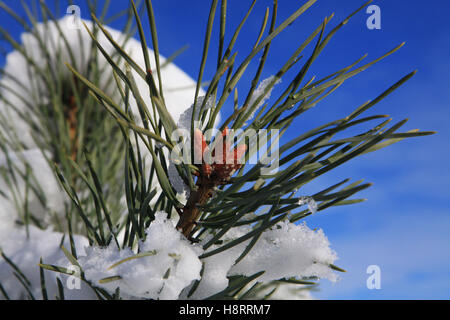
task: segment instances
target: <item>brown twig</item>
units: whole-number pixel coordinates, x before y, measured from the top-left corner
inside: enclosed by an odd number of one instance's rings
[[[201,212],[199,207],[205,204],[213,195],[215,189],[221,185],[227,184],[234,172],[243,166],[237,162],[247,150],[245,145],[240,146],[229,153],[230,143],[225,139],[230,129],[226,128],[222,133],[221,139],[217,147],[222,149],[222,162],[218,163],[208,164],[202,159],[202,164],[199,168],[196,186],[196,190],[192,191],[187,203],[183,209],[177,228],[188,238],[197,222]],[[194,139],[194,148],[203,155],[206,150],[209,150],[205,138],[200,130],[196,129]],[[215,156],[215,150],[213,150],[212,155]]]
[[[185,237],[189,238],[189,236],[195,226],[201,212],[198,207],[200,205],[204,205],[211,196],[212,198],[213,191],[216,185],[214,181],[203,176],[198,179],[197,184],[197,190],[191,192],[190,196],[186,205],[182,210],[182,214],[179,221],[177,225],[177,229],[180,230]]]

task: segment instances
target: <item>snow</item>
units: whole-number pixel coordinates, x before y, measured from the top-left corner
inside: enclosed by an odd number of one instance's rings
[[[87,246],[87,241],[84,237],[76,236],[78,259],[87,280],[94,285],[105,289],[112,294],[119,286],[122,298],[129,299],[187,299],[199,299],[206,298],[225,289],[228,285],[228,277],[234,275],[250,276],[262,270],[267,271],[256,280],[266,283],[284,278],[297,277],[311,277],[326,278],[335,282],[338,278],[329,267],[337,258],[336,254],[330,249],[328,241],[321,230],[313,231],[303,225],[296,225],[286,221],[279,223],[263,233],[254,247],[243,260],[235,264],[236,259],[240,256],[250,240],[220,253],[200,260],[199,257],[203,252],[200,245],[191,244],[175,229],[175,225],[164,212],[157,212],[155,219],[146,231],[147,239],[139,244],[139,253],[145,256],[139,257],[130,249],[119,250],[113,242],[109,247]],[[24,228],[16,228],[10,232],[6,242],[5,237],[0,238],[4,251],[30,279],[34,294],[39,295],[39,278],[37,264],[40,257],[44,257],[44,263],[67,267],[69,266],[58,246],[63,234],[49,231],[42,231],[30,225],[30,240],[26,239]],[[5,261],[0,261],[0,280],[10,296],[19,298],[24,291],[11,276],[11,271]],[[303,291],[297,291],[298,287],[282,285],[277,290],[272,299],[297,298],[308,298]],[[251,227],[245,226],[231,229],[223,238],[225,244],[251,231]],[[93,298],[93,293],[85,286],[78,290],[67,290],[66,297],[81,298]],[[49,293],[57,292],[54,286],[56,274],[46,271],[46,278],[50,284]],[[191,297],[186,297],[194,281],[199,279],[203,263],[203,275],[197,289]],[[103,283],[99,280],[119,276],[119,280]],[[59,276],[66,282],[67,277]],[[210,250],[219,247],[213,245]]]
[[[14,223],[20,218],[14,200],[13,195],[5,180],[0,179],[0,187],[6,197],[0,197],[0,249],[25,275],[30,282],[30,287],[34,298],[41,298],[40,271],[38,264],[41,257],[44,264],[53,264],[58,265],[67,260],[60,248],[60,244],[63,237],[62,233],[53,231],[51,227],[44,231],[30,224],[27,229]],[[64,202],[66,195],[59,186],[43,154],[37,148],[20,152],[8,153],[9,161],[23,172],[25,164],[29,165],[33,176],[44,193],[46,200],[46,206],[42,205],[37,196],[32,192],[28,191],[28,210],[37,218],[46,223],[51,223],[51,214],[56,213],[61,219],[64,214]],[[11,299],[17,299],[26,297],[24,288],[13,274],[13,270],[4,259],[0,259],[0,281]],[[45,271],[46,286],[49,298],[53,299],[57,293],[56,277],[65,278],[55,272]],[[93,292],[84,285],[78,290],[66,290],[65,297],[69,299],[83,299],[94,298]],[[16,196],[25,194],[26,184],[24,180],[20,175],[16,175]],[[81,236],[74,236],[77,251],[82,254],[84,246],[88,246],[88,240]],[[6,169],[8,165],[7,157],[4,153],[0,158],[0,168]],[[67,236],[63,244],[67,248],[71,247]],[[24,199],[20,199],[18,205],[22,205]]]
[[[260,83],[257,88],[256,88],[252,94],[251,98],[250,98],[248,106],[251,107],[255,104],[258,99],[261,98],[260,102],[257,105],[253,110],[252,114],[250,115],[249,119],[252,119],[260,107],[264,105],[266,101],[270,99],[271,94],[274,88],[277,84],[281,83],[281,79],[276,80],[274,84],[268,91],[264,96],[264,93],[266,89],[267,91],[267,87],[274,81],[275,77],[273,75],[269,77],[260,82]]]
[[[194,110],[194,104],[192,104],[189,108],[184,111],[180,116],[177,124],[178,128],[183,129],[190,131],[192,115]],[[202,105],[205,98],[205,96],[202,96],[198,97],[197,102],[195,107],[196,115],[196,119],[198,119],[200,110]],[[205,110],[209,110],[209,109],[213,108],[214,104],[213,98],[214,97],[210,96],[205,104]],[[205,119],[208,120],[208,117]]]
[[[201,250],[192,245],[176,230],[172,221],[166,219],[167,213],[160,212],[155,215],[155,220],[146,231],[147,235],[146,241],[140,243],[139,248],[140,253],[155,252],[152,255],[130,260],[117,265],[121,260],[137,256],[130,249],[118,250],[114,243],[107,247],[90,246],[86,238],[81,236],[74,236],[79,263],[86,278],[92,285],[104,288],[112,294],[119,286],[122,298],[135,299],[139,298],[158,299],[177,299],[181,291],[195,280],[200,279],[201,262],[198,257]],[[59,248],[63,234],[49,230],[42,230],[30,225],[28,240],[24,228],[11,228],[7,236],[3,234],[0,239],[2,250],[25,275],[30,281],[30,287],[35,298],[41,298],[40,278],[38,263],[42,256],[43,263],[67,268],[72,266]],[[83,283],[77,288],[69,289],[68,284],[69,277],[55,272],[45,271],[45,277],[48,294],[51,299],[57,294],[56,280],[57,276],[61,279],[65,288],[65,299],[95,299],[95,293]],[[11,299],[18,299],[24,297],[25,291],[13,274],[13,270],[4,259],[0,259],[0,281]],[[102,284],[99,280],[113,276],[119,276],[123,279]],[[66,236],[64,244],[67,249],[70,245]]]
[[[300,197],[298,203],[299,206],[307,205],[309,210],[312,213],[310,214],[314,214],[317,212],[318,208],[318,206],[314,199],[311,197]]]
[[[67,198],[65,194],[61,189],[47,161],[41,151],[37,149],[32,149],[19,152],[8,152],[8,154],[0,153],[0,170],[7,172],[12,165],[16,168],[14,193],[12,192],[6,180],[0,178],[0,190],[4,193],[5,197],[0,196],[1,206],[5,207],[0,214],[0,222],[4,221],[8,224],[20,217],[18,217],[13,214],[15,210],[15,204],[14,197],[18,201],[17,205],[23,206],[25,199],[26,189],[28,189],[27,203],[29,212],[35,217],[45,224],[49,223],[51,219],[50,213],[57,214],[60,218],[64,216],[64,202]],[[45,198],[45,205],[43,205],[32,187],[39,188],[40,192],[44,194]],[[28,177],[30,182],[28,188],[24,178],[29,167]]]
[[[236,265],[235,262],[249,243],[251,239],[231,248],[209,257],[203,259],[204,267],[202,279],[199,284],[191,299],[203,299],[223,290],[228,286],[228,277],[235,275],[251,276],[261,271],[266,272],[255,280],[267,283],[276,280],[294,277],[298,278],[309,277],[324,278],[334,282],[338,280],[337,276],[329,267],[337,258],[322,230],[314,231],[303,225],[296,225],[284,220],[268,230],[264,231],[252,250]],[[246,234],[252,230],[250,226],[234,227],[221,238],[225,244]],[[287,288],[283,288],[279,294],[280,298],[289,294]],[[206,252],[216,249],[221,246],[212,245]],[[207,237],[202,243],[206,242],[212,237]]]
[[[113,292],[118,286],[122,295],[133,298],[162,299],[177,299],[181,291],[195,280],[200,279],[200,272],[202,265],[198,257],[197,251],[175,228],[171,221],[166,219],[167,214],[163,212],[157,212],[155,219],[147,230],[147,237],[145,242],[140,243],[139,253],[151,253],[151,255],[127,261],[113,268],[110,267],[124,259],[129,258],[135,255],[130,249],[119,251],[113,243],[108,248],[92,247],[86,248],[87,255],[79,259],[86,278],[94,284]],[[100,285],[99,280],[113,276],[121,276],[119,280]]]
[[[15,213],[15,209],[11,202],[10,201],[6,201],[2,199],[2,201],[0,201],[0,248],[1,246],[1,235],[3,235],[7,234],[8,230],[9,230],[14,227],[14,225],[16,217]]]
[[[243,275],[250,276],[260,271],[266,271],[263,275],[258,278],[259,281],[267,282],[284,278],[295,277],[313,277],[324,278],[334,281],[338,280],[337,275],[328,267],[337,259],[337,255],[331,248],[328,240],[322,230],[314,231],[310,229],[305,225],[296,225],[287,221],[282,221],[269,230],[265,231],[252,249],[245,258],[231,268],[229,275]]]
[[[31,292],[36,299],[41,299],[40,272],[39,263],[41,257],[44,264],[63,265],[63,262],[67,260],[60,249],[60,245],[63,234],[49,230],[41,230],[31,225],[29,227],[29,238],[27,238],[26,230],[23,228],[12,227],[7,234],[2,233],[0,236],[1,249],[8,258],[20,269],[30,282]],[[0,260],[0,282],[7,293],[10,299],[20,299],[26,297],[26,292],[20,282],[14,275],[11,267],[2,257]],[[65,285],[65,278],[58,273],[50,271],[45,271],[46,286],[49,299],[53,299],[57,293],[56,277],[60,277]],[[94,292],[82,284],[78,290],[65,290],[65,299],[91,299],[95,298]],[[88,245],[87,239],[81,236],[75,236],[74,239],[76,246],[77,253],[82,254],[84,247]],[[67,236],[63,244],[67,248],[71,247]],[[4,298],[0,294],[0,299]]]
[[[197,288],[190,298],[191,299],[203,299],[208,297],[225,289],[228,285],[228,278],[229,272],[236,260],[242,252],[246,245],[239,245],[214,255],[203,259],[204,267],[202,278]],[[242,235],[246,231],[250,231],[249,227],[241,227],[239,228],[232,228],[230,231],[226,233],[222,239],[224,244],[233,240]],[[204,239],[202,245],[212,238],[212,234],[210,236]],[[213,250],[219,247],[214,245],[208,250]]]

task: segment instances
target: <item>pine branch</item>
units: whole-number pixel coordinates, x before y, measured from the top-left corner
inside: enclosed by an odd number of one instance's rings
[[[85,53],[71,46],[55,15],[43,1],[39,1],[43,23],[39,23],[36,14],[24,3],[25,20],[0,0],[0,8],[18,22],[36,43],[35,49],[20,44],[1,26],[0,34],[20,55],[27,68],[27,75],[16,75],[5,69],[0,72],[9,83],[1,83],[1,98],[8,112],[0,111],[0,147],[7,163],[0,173],[9,189],[0,195],[13,203],[29,236],[32,224],[41,228],[51,224],[69,235],[70,251],[60,246],[68,261],[82,270],[80,278],[100,299],[118,299],[125,294],[119,284],[126,280],[119,269],[133,263],[144,263],[161,253],[156,250],[141,250],[155,222],[165,226],[160,219],[161,210],[170,218],[178,213],[178,221],[173,232],[188,252],[192,243],[200,243],[202,253],[195,252],[200,274],[192,286],[184,288],[188,297],[194,297],[203,284],[206,264],[225,252],[238,251],[227,275],[228,287],[206,296],[210,299],[271,298],[284,286],[298,285],[297,291],[313,289],[317,279],[304,276],[266,278],[271,270],[259,270],[233,275],[231,270],[242,265],[268,234],[323,210],[335,206],[355,204],[365,200],[351,197],[372,185],[361,180],[352,183],[347,179],[324,188],[312,195],[301,195],[302,187],[324,174],[361,155],[378,150],[408,138],[427,136],[435,132],[414,130],[399,132],[406,120],[392,124],[387,115],[360,116],[412,78],[416,71],[409,73],[373,100],[361,105],[346,117],[321,125],[284,143],[284,136],[302,115],[330,96],[345,82],[399,50],[403,43],[372,61],[361,64],[366,55],[321,77],[310,75],[310,70],[336,33],[370,1],[330,29],[333,15],[327,16],[280,66],[277,73],[261,82],[275,40],[284,30],[312,7],[317,0],[306,1],[286,19],[277,24],[278,0],[261,15],[261,26],[247,56],[240,59],[234,47],[255,5],[253,1],[227,44],[227,0],[211,0],[198,76],[193,86],[192,107],[184,113],[189,123],[176,122],[167,102],[170,93],[165,86],[164,70],[180,52],[165,60],[160,57],[156,17],[151,0],[146,0],[143,6],[132,0],[128,9],[108,18],[109,1],[101,8],[89,0],[92,23],[84,22],[84,27],[76,32],[82,45],[90,45],[86,65],[78,63],[77,55]],[[40,150],[67,196],[63,213],[40,221],[29,207],[30,198],[36,197],[46,213],[52,210],[29,159],[19,153],[32,148]],[[90,245],[127,254],[110,265],[114,272],[94,281],[85,277],[76,249],[75,236],[84,234]],[[68,268],[44,263],[40,259],[40,289],[43,299],[49,298],[43,269],[67,275],[75,275]],[[34,298],[30,282],[24,273],[2,252],[3,257],[29,297]],[[124,14],[128,16],[120,39],[105,25]],[[135,31],[139,35],[143,66],[129,50],[127,45]],[[40,27],[46,32],[52,29],[61,41],[59,51],[53,55]],[[170,264],[161,276],[162,282],[170,280],[181,257],[169,251]],[[252,64],[256,66],[248,91],[243,95],[239,85]],[[208,53],[213,45],[218,46],[218,56],[214,60],[215,71],[207,75]],[[270,97],[273,90],[290,71],[294,78],[283,86],[280,96]],[[314,259],[311,263],[333,271],[345,272],[331,262]],[[218,122],[221,113],[228,105],[231,93],[233,109],[229,117]],[[183,198],[174,181],[173,172],[178,174],[188,198]],[[30,137],[21,136],[16,127],[23,122],[30,131]],[[219,31],[216,44],[214,20],[220,4]],[[64,287],[60,279],[56,278],[60,300],[65,298]],[[150,34],[144,30],[143,12],[148,19]],[[20,78],[26,76],[31,79],[29,91]],[[37,50],[45,63],[35,60],[32,49]],[[357,126],[365,127],[356,135],[347,134]],[[181,137],[175,134],[186,128],[189,134]],[[5,298],[10,298],[1,283],[0,290]],[[61,61],[62,52],[67,52],[68,61]],[[181,145],[188,148],[188,154],[177,149]],[[205,80],[209,80],[204,94],[202,88]],[[148,42],[153,45],[153,56],[148,48]],[[249,163],[258,155],[259,163]],[[188,241],[179,239],[178,230]],[[163,284],[156,295],[165,291]],[[19,154],[15,159],[9,150]],[[219,127],[211,137],[207,134]],[[304,56],[309,47],[311,54]]]

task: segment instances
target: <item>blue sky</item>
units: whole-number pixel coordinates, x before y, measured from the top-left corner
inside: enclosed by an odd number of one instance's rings
[[[400,51],[344,84],[339,90],[301,117],[289,135],[294,136],[311,127],[345,116],[367,100],[372,99],[406,74],[417,68],[418,72],[408,83],[372,109],[368,114],[389,114],[397,121],[410,118],[403,130],[416,129],[439,131],[433,136],[408,140],[377,152],[360,157],[323,176],[302,191],[307,195],[346,178],[373,182],[374,186],[358,195],[369,200],[362,204],[328,209],[307,219],[308,227],[323,229],[340,258],[337,264],[348,271],[337,284],[322,283],[315,297],[334,299],[450,299],[450,168],[450,130],[448,124],[450,117],[450,25],[447,14],[450,9],[450,2],[445,0],[424,1],[390,0],[379,0],[372,2],[381,8],[381,30],[368,30],[365,23],[369,15],[363,10],[338,33],[316,62],[309,75],[325,76],[351,63],[365,53],[369,54],[368,59],[373,59],[406,40],[406,44]],[[161,54],[168,56],[187,43],[190,49],[177,59],[175,63],[196,79],[200,63],[206,21],[210,2],[205,0],[173,1],[154,1]],[[262,75],[263,79],[275,73],[300,42],[331,12],[336,13],[329,26],[334,25],[364,2],[359,0],[319,0],[311,9],[274,41],[268,63]],[[265,8],[272,5],[270,0],[259,0],[236,46],[241,58],[247,55],[258,31]],[[230,34],[249,6],[250,0],[228,0],[228,30]],[[381,269],[381,290],[368,290],[366,286],[366,267],[377,264]],[[305,1],[280,0],[278,22],[282,21]],[[1,23],[16,39],[21,30],[0,12]],[[217,57],[216,49],[212,47],[205,79],[211,76]],[[126,6],[127,1],[112,1],[111,14]],[[88,17],[84,1],[73,1],[81,6],[83,16]],[[19,1],[5,0],[8,5],[19,9]],[[251,70],[241,81],[249,83],[253,75]],[[121,20],[113,26],[120,28]],[[241,92],[246,92],[243,84]]]

